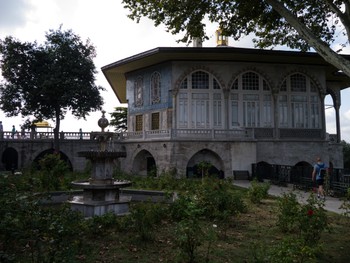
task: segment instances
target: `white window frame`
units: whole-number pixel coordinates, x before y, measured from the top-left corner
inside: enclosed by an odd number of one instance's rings
[[[274,112],[273,107],[274,108],[271,90],[266,81],[261,75],[253,71],[246,71],[237,76],[231,87],[229,99],[229,128],[231,129],[241,127],[273,127],[274,123],[273,112]]]
[[[198,70],[192,72],[186,76],[180,85],[179,92],[177,96],[177,127],[185,129],[207,129],[211,128],[224,129],[224,97],[219,83],[213,75],[203,70]],[[197,88],[192,88],[192,78],[194,75],[199,77],[195,79]],[[200,78],[201,74],[205,77],[202,84]]]
[[[279,127],[282,128],[314,129],[320,129],[322,125],[321,120],[321,103],[320,96],[317,89],[311,79],[307,76],[301,73],[294,73],[286,77],[286,78],[282,84],[280,90],[278,97]],[[304,77],[305,83],[305,88],[295,87],[292,86],[292,77],[299,77]],[[284,98],[283,105],[281,98]]]

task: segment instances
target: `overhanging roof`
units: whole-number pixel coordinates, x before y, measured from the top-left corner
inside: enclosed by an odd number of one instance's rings
[[[284,51],[253,49],[226,47],[163,47],[158,47],[118,61],[102,67],[102,71],[112,88],[121,103],[126,103],[126,83],[125,74],[137,70],[168,61],[220,61],[243,62],[271,63],[282,64],[318,65],[326,67],[326,80],[332,82],[337,82],[345,88],[350,86],[350,78],[342,74],[336,74],[339,70],[331,65],[316,53],[308,52]],[[350,56],[344,56],[345,58],[350,59]]]

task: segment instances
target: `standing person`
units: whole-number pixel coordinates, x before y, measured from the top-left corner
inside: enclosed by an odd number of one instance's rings
[[[83,135],[82,128],[80,128],[79,131],[79,137],[81,141],[83,139]]]
[[[0,138],[3,139],[3,125],[1,120],[0,123]]]
[[[16,129],[14,125],[13,124],[11,134],[12,140],[14,138],[16,133]]]
[[[321,158],[318,157],[316,160],[316,165],[315,163],[314,168],[312,174],[312,180],[317,182],[316,183],[318,188],[317,189],[317,197],[322,199],[325,200],[324,185],[324,181],[326,173],[326,165],[322,162]]]

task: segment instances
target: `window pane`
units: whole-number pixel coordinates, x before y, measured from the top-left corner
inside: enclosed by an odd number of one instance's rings
[[[265,95],[264,98],[263,104],[262,121],[262,125],[265,127],[272,127],[272,100],[270,95]]]
[[[180,86],[180,89],[187,89],[187,78],[185,78],[182,82]]]
[[[142,131],[143,129],[143,115],[136,115],[136,131]]]
[[[282,127],[288,127],[288,105],[287,96],[279,96],[279,102],[278,100],[279,108],[279,126]]]
[[[152,113],[152,114],[151,118],[152,116],[151,125],[152,126],[151,129],[154,130],[159,130],[159,122],[160,124],[159,116],[159,112],[155,113]]]
[[[213,89],[220,89],[220,85],[219,84],[215,78],[213,78]]]
[[[250,72],[249,72],[242,75],[242,89],[245,90],[259,90],[259,77],[256,73]]]
[[[187,93],[180,93],[179,96],[179,123],[180,127],[184,128],[188,128],[188,106]]]
[[[239,113],[238,106],[238,101],[231,101],[231,126],[239,126],[238,117],[238,111]]]
[[[209,89],[209,74],[206,73],[202,71],[199,71],[192,74],[192,89]]]
[[[238,90],[238,79],[236,79],[232,85],[231,89],[236,90]]]
[[[306,77],[300,74],[295,74],[290,77],[291,89],[291,91],[296,92],[306,92]]]

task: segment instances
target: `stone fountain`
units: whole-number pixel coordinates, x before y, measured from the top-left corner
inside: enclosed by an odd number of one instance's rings
[[[84,151],[78,153],[80,157],[84,157],[91,161],[92,167],[91,179],[84,181],[75,181],[71,184],[76,188],[83,189],[83,193],[82,196],[75,196],[70,202],[72,210],[81,211],[85,217],[100,216],[106,213],[111,212],[117,215],[122,215],[128,213],[130,199],[120,195],[120,189],[131,185],[131,181],[122,181],[113,179],[114,161],[119,158],[126,157],[126,152],[121,152],[111,151],[107,148],[107,144],[111,142],[113,136],[113,132],[106,132],[105,129],[109,124],[108,120],[105,117],[105,111],[102,111],[102,117],[99,119],[98,124],[102,131],[100,132],[92,132],[91,134],[92,138],[98,142],[99,147],[99,151]]]

